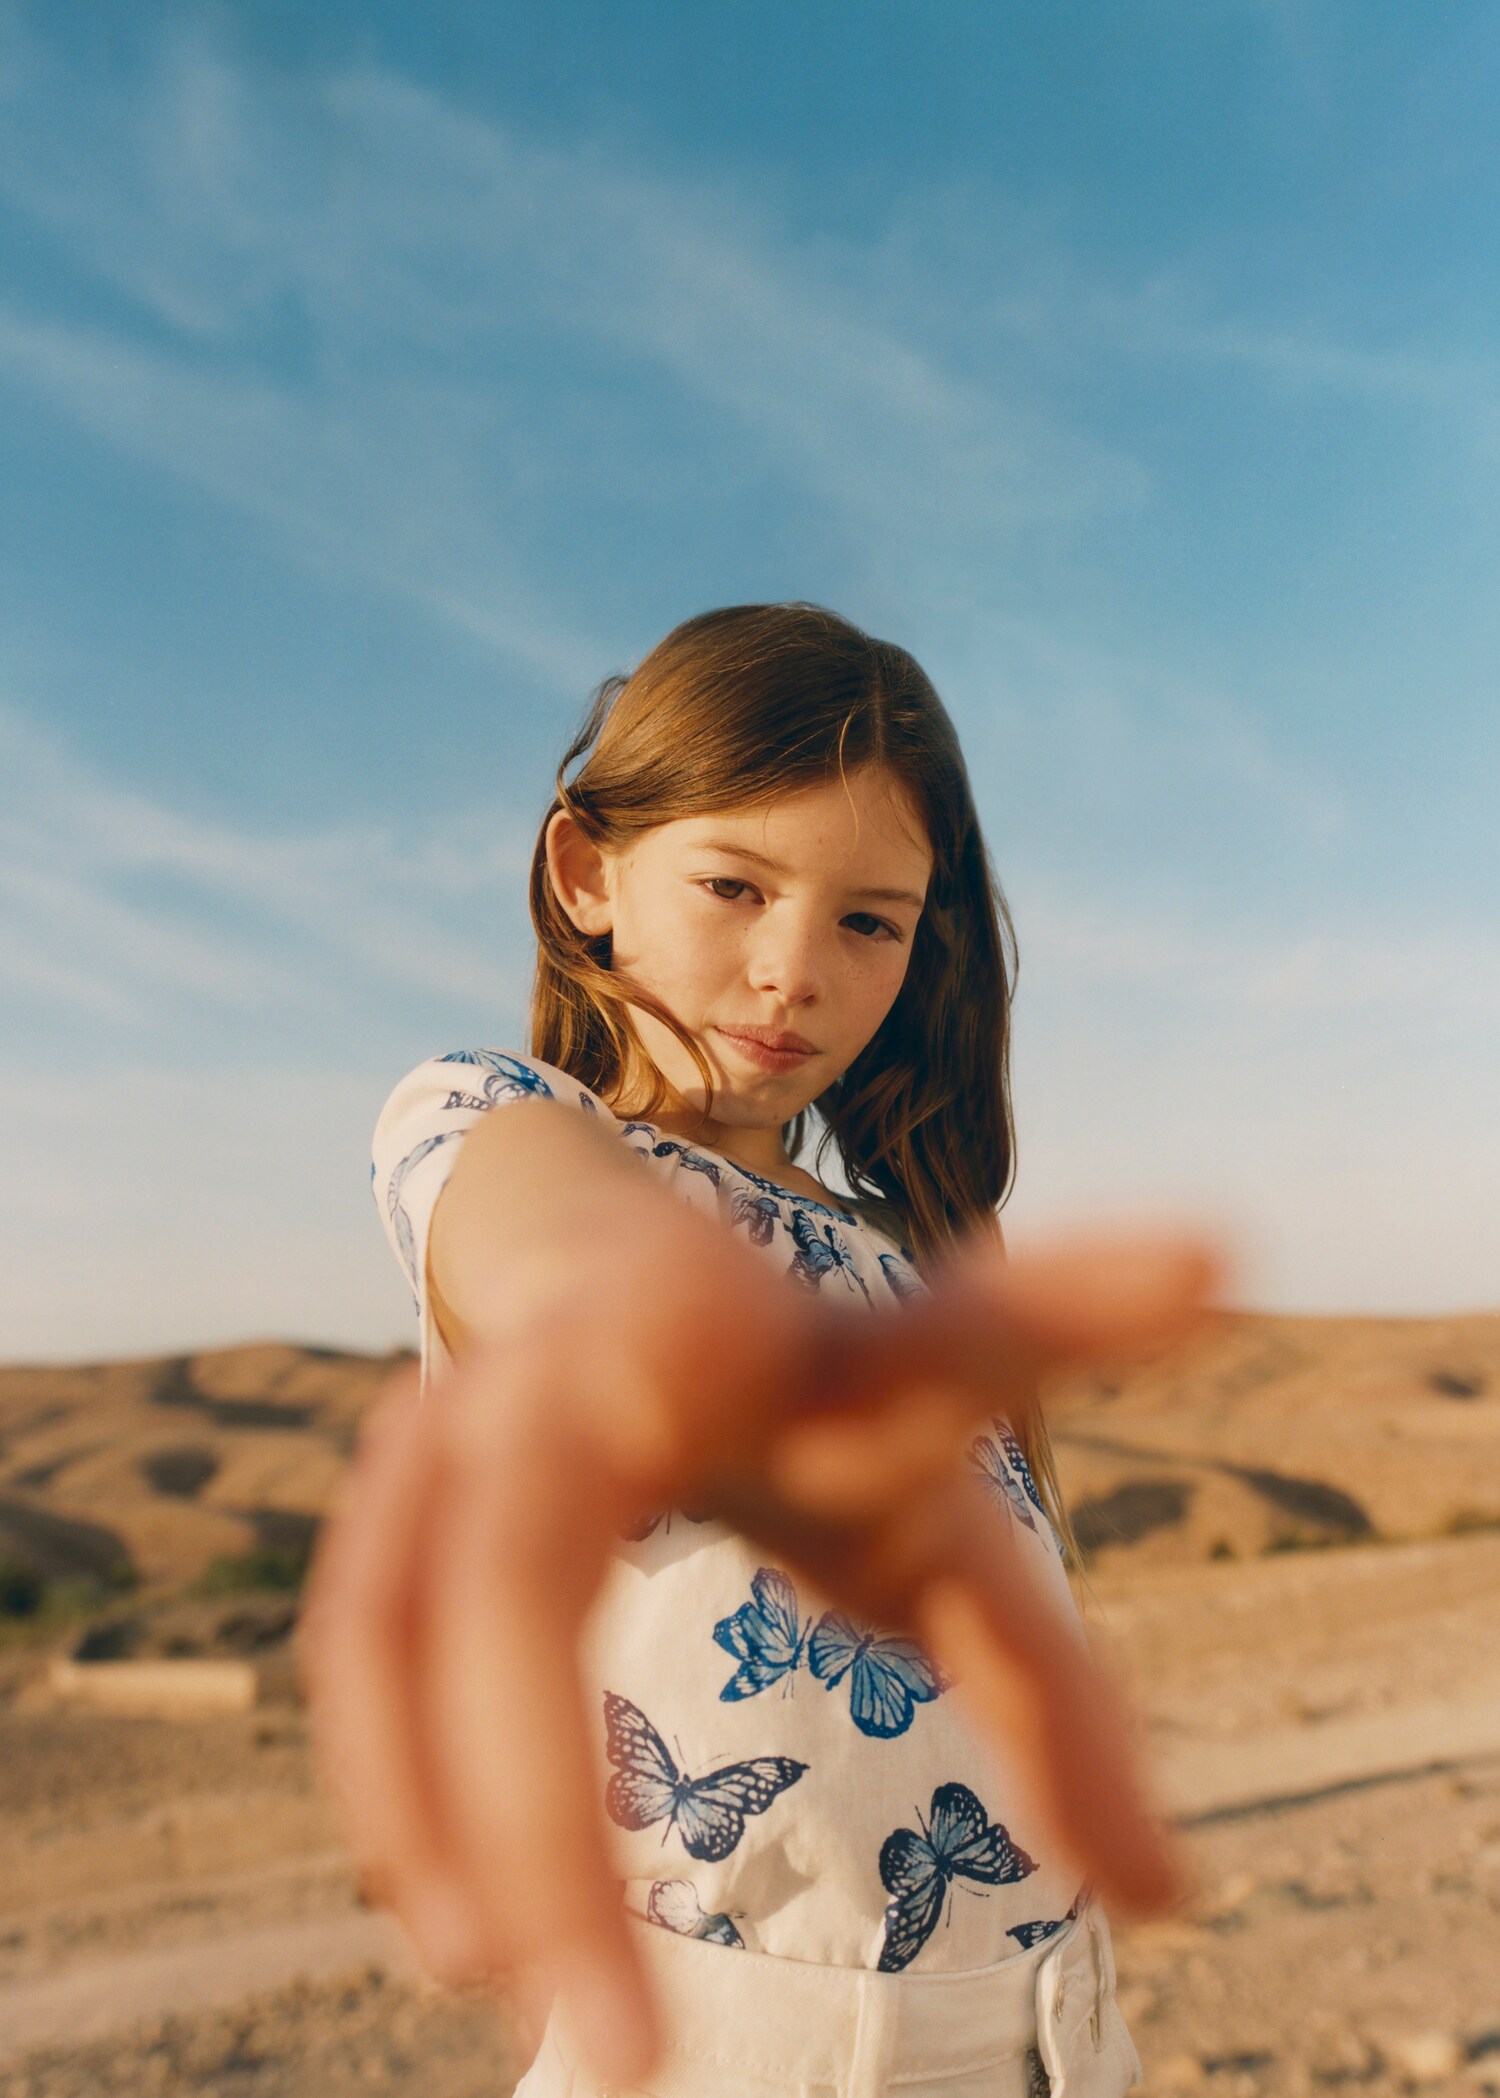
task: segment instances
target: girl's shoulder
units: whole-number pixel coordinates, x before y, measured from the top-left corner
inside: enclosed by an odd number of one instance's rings
[[[470,1115],[525,1098],[553,1098],[590,1114],[609,1117],[609,1108],[590,1088],[560,1068],[507,1049],[480,1047],[453,1049],[431,1056],[406,1073],[393,1089],[380,1113],[382,1127],[433,1115],[450,1124],[452,1117]]]

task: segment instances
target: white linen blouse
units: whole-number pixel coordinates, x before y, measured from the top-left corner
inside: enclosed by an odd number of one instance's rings
[[[645,1520],[620,1545],[586,1633],[583,1663],[597,1722],[598,1770],[626,1903],[637,1915],[681,1933],[798,1960],[888,1971],[959,1971],[998,1963],[1062,1927],[1080,1892],[1077,1879],[1049,1850],[1020,1767],[973,1732],[951,1686],[915,1643],[817,1607],[792,1574],[724,1524],[671,1510]],[[907,1247],[853,1207],[814,1200],[639,1120],[622,1121],[566,1071],[497,1048],[453,1050],[422,1062],[395,1085],[373,1132],[372,1195],[416,1301],[424,1391],[449,1358],[427,1300],[426,1251],[433,1209],[466,1133],[480,1115],[527,1096],[551,1097],[595,1116],[688,1204],[718,1216],[797,1286],[846,1296],[873,1308],[924,1290]],[[993,1496],[997,1519],[1013,1524],[1072,1608],[1059,1545],[1019,1445],[1004,1420],[995,1420],[969,1452]]]

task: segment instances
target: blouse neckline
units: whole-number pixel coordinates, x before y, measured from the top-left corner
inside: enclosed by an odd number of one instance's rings
[[[865,1222],[854,1210],[820,1200],[741,1165],[724,1154],[704,1145],[693,1143],[639,1117],[619,1123],[623,1133],[633,1127],[651,1131],[657,1140],[680,1144],[682,1148],[726,1166],[754,1184],[805,1206],[856,1224]]]

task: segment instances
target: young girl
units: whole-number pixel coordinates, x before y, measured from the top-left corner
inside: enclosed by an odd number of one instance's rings
[[[1140,2069],[1115,2005],[1107,1927],[1081,1872],[1143,1904],[1164,1899],[1171,1873],[1133,1785],[1117,1709],[1083,1649],[1064,1571],[1065,1524],[1033,1388],[1049,1366],[1171,1338],[1204,1294],[1210,1263],[1195,1244],[1115,1245],[1002,1267],[996,1211],[1011,1183],[1008,924],[949,717],[914,659],[816,606],[771,604],[717,610],[675,628],[630,676],[607,681],[563,762],[532,865],[531,904],[539,945],[528,1048],[453,1047],[397,1085],[375,1130],[372,1192],[418,1306],[423,1400],[386,1406],[327,1534],[305,1626],[315,1718],[364,1862],[435,1968],[559,1994],[517,2098],[593,2098],[611,2061],[660,2098],[920,2098],[1115,2098]],[[851,1188],[845,1197],[795,1163],[813,1105]]]

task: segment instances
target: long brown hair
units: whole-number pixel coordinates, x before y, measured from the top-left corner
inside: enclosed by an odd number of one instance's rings
[[[546,829],[561,808],[596,847],[619,854],[646,830],[683,817],[757,806],[872,764],[905,788],[923,823],[934,861],[901,992],[871,1041],[814,1104],[824,1123],[814,1163],[833,1145],[855,1199],[879,1220],[890,1219],[919,1272],[931,1269],[945,1250],[974,1230],[1000,1237],[998,1214],[1014,1183],[1015,1137],[1010,1095],[1010,1009],[1016,966],[1014,928],[982,835],[955,729],[932,684],[910,653],[811,603],[739,605],[703,613],[676,626],[628,676],[610,676],[598,689],[561,763],[533,858],[529,897],[539,950],[530,1011],[530,1053],[578,1077],[625,1118],[651,1119],[665,1106],[686,1107],[642,1047],[629,1006],[649,1011],[676,1035],[699,1069],[712,1115],[713,1081],[703,1052],[660,1002],[610,968],[609,937],[585,938],[564,911],[549,877]],[[1060,1534],[1072,1544],[1043,1419],[1033,1408],[1018,1432]],[[797,1157],[808,1129],[805,1109],[782,1129],[788,1157]]]

